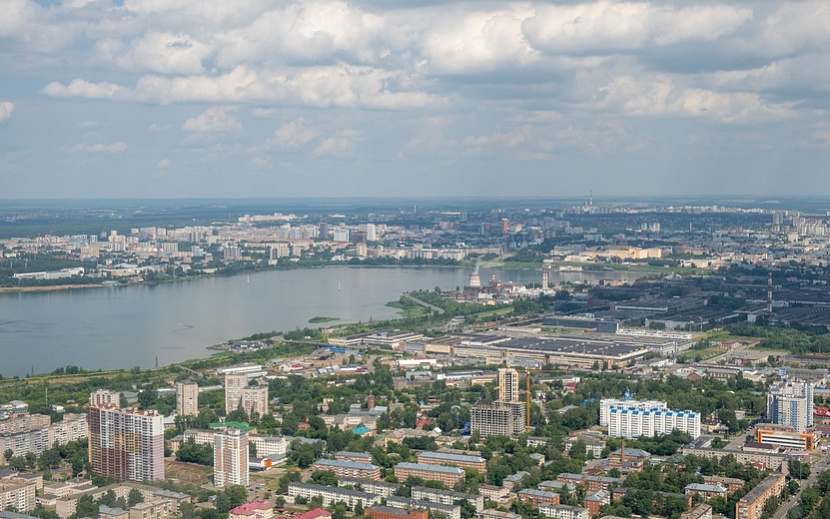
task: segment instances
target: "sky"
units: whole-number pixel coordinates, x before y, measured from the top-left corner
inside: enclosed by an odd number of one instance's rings
[[[351,1],[195,0],[0,0],[0,199],[49,198],[118,198],[582,196],[741,195],[759,196],[830,195],[827,167],[830,157],[830,2],[730,1],[720,3],[701,0],[651,2],[360,0]]]

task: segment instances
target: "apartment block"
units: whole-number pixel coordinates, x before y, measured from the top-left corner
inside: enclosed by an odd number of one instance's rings
[[[489,405],[475,405],[471,407],[471,431],[479,433],[482,438],[493,435],[499,435],[514,436],[524,433],[526,428],[525,419],[526,405],[520,402],[507,402],[497,401]]]
[[[176,413],[180,416],[197,416],[199,411],[198,408],[199,386],[195,382],[189,381],[181,381],[176,383]]]
[[[339,477],[350,477],[377,480],[381,480],[380,467],[371,464],[348,461],[325,459],[321,459],[313,464],[313,470],[324,470],[333,472]]]
[[[539,511],[541,515],[557,519],[590,519],[589,512],[587,508],[558,504],[552,505],[544,505],[539,507]]]
[[[560,494],[543,490],[531,489],[524,489],[517,492],[517,497],[521,503],[531,503],[538,508],[542,505],[560,504]]]
[[[699,413],[688,410],[670,410],[656,409],[642,410],[637,407],[620,408],[613,407],[609,409],[609,419],[607,430],[608,436],[634,438],[642,436],[649,437],[662,434],[670,434],[674,429],[687,433],[693,439],[699,438],[700,434],[701,417]]]
[[[428,519],[428,510],[410,510],[381,505],[377,505],[365,509],[365,515],[370,519]]]
[[[767,416],[773,423],[795,427],[795,432],[802,433],[813,424],[813,401],[814,387],[812,383],[799,380],[785,380],[771,385],[767,397]]]
[[[87,419],[89,427],[89,457],[93,470],[101,475],[123,481],[148,481],[163,480],[165,476],[164,459],[164,440],[163,417],[155,410],[142,411],[134,408],[121,409],[114,406],[99,405],[87,407]]]
[[[383,497],[388,497],[394,494],[397,489],[401,487],[400,484],[361,478],[341,477],[338,480],[338,487],[351,487],[352,489],[377,495]]]
[[[307,500],[317,496],[321,496],[323,506],[327,506],[342,501],[352,508],[360,501],[364,507],[372,506],[380,503],[381,496],[365,492],[335,487],[295,482],[289,483],[289,496],[293,498],[301,497]]]
[[[426,481],[439,481],[443,483],[448,487],[452,487],[459,481],[465,478],[465,472],[461,469],[454,467],[403,462],[397,464],[394,469],[394,473],[399,481],[404,481],[410,476],[419,477]]]
[[[484,496],[480,494],[461,493],[448,490],[437,489],[426,487],[414,486],[411,490],[411,498],[421,501],[427,501],[449,505],[453,505],[459,501],[465,500],[475,507],[476,511],[479,512],[484,509]]]
[[[234,485],[242,485],[247,486],[249,482],[249,461],[248,434],[238,429],[233,427],[225,429],[217,429],[214,433],[214,486],[223,487]]]
[[[768,476],[741,498],[736,505],[736,511],[735,515],[736,519],[758,519],[762,515],[765,502],[769,497],[778,496],[785,485],[785,478],[784,474],[778,473],[773,473]]]
[[[435,502],[425,501],[399,496],[392,496],[387,499],[387,506],[404,509],[413,510],[418,510],[422,509],[427,510],[430,516],[441,515],[448,519],[461,519],[461,508],[459,505],[449,504],[450,505]]]
[[[607,398],[600,399],[600,409],[599,426],[607,426],[610,421],[610,411],[612,408],[625,409],[633,407],[643,411],[652,409],[661,410],[667,410],[668,408],[666,401],[648,400],[614,399]]]
[[[479,456],[463,455],[444,452],[437,452],[425,451],[418,455],[418,463],[422,464],[441,465],[446,465],[455,466],[461,468],[470,468],[475,469],[482,474],[486,473],[487,460]]]
[[[27,512],[35,508],[36,502],[35,498],[37,485],[36,481],[17,477],[0,479],[0,510],[6,510],[12,507],[22,512]]]

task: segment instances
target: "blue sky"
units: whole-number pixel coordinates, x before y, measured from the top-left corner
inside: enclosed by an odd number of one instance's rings
[[[596,196],[685,194],[830,195],[825,172],[829,157],[830,5],[827,1],[531,2],[367,0],[363,1],[77,0],[46,2],[3,0],[0,21],[0,198],[155,197],[450,196],[581,196],[592,190]]]

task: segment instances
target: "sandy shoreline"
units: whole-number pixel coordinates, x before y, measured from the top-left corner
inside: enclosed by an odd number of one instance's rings
[[[32,292],[41,292],[80,289],[93,288],[102,288],[107,285],[89,284],[71,284],[69,285],[37,286],[29,287],[0,287],[0,293]]]

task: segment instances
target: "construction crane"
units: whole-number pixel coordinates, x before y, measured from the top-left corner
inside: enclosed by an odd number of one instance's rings
[[[542,373],[559,374],[568,373],[568,371],[563,369],[525,369],[526,379],[526,414],[525,418],[526,422],[526,432],[530,433],[531,429],[530,421],[531,413],[531,378],[534,373],[540,374]]]

